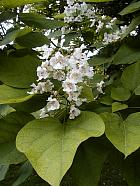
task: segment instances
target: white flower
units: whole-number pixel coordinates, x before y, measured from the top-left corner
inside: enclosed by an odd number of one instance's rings
[[[46,68],[39,66],[38,68],[37,66],[37,71],[38,81],[43,80],[41,79],[45,79],[49,77],[49,73],[48,73]]]
[[[60,105],[57,99],[56,98],[52,98],[52,96],[50,96],[47,101],[48,101],[47,106],[48,113],[50,111],[56,110],[60,108]]]
[[[77,71],[74,70],[70,71],[67,75],[67,79],[68,79],[75,84],[79,83],[77,82],[82,82],[83,80],[82,74],[79,74],[81,73],[77,70],[75,70]]]
[[[93,67],[90,67],[88,64],[87,62],[87,64],[80,67],[79,71],[82,75],[83,73],[83,76],[85,76],[89,78],[92,78],[94,74],[93,69]]]
[[[76,22],[81,22],[82,21],[82,17],[79,15],[73,20]]]
[[[77,85],[69,80],[70,79],[66,79],[66,80],[62,82],[63,91],[68,92],[66,93],[73,92],[77,91]]]
[[[100,81],[102,82],[96,84],[97,90],[101,93],[103,93],[103,90],[102,89],[105,82],[104,81]]]
[[[45,92],[49,92],[53,89],[54,85],[52,84],[50,80],[45,81],[47,82],[39,82],[36,86],[34,83],[30,86],[34,88],[30,91],[32,92],[27,92],[30,94],[34,94],[38,93],[43,94]]]
[[[69,115],[70,113],[69,118],[72,119],[73,119],[79,115],[80,115],[80,110],[73,105],[70,107],[70,110]]]
[[[79,96],[81,93],[81,91],[76,91],[78,92],[69,92],[68,94],[68,98],[67,98],[71,103],[71,101],[75,101],[76,102],[77,101]]]
[[[42,94],[47,91],[45,91],[46,89],[46,82],[39,82],[37,86],[36,87],[37,92],[40,92]]]
[[[35,50],[41,52],[42,56],[43,57],[38,56],[42,59],[48,59],[49,57],[52,53],[54,49],[53,48],[49,48],[48,45],[42,45],[44,46],[35,48]]]
[[[28,94],[33,95],[31,94],[36,94],[38,92],[37,87],[34,82],[32,85],[31,83],[32,90],[27,92]]]
[[[58,80],[61,81],[65,79],[65,73],[61,70],[57,70],[53,72],[53,78]]]
[[[69,5],[73,5],[75,1],[76,0],[67,0],[67,4]]]
[[[98,20],[97,30],[96,28],[96,33],[100,31],[102,28],[104,24],[103,22],[99,21]]]
[[[53,68],[57,70],[62,69],[64,69],[67,65],[67,60],[60,52],[56,52],[55,56],[51,58],[49,62],[50,62],[50,64]]]
[[[47,72],[48,72],[48,76],[50,76],[50,72],[51,74],[54,70],[52,66],[51,66],[49,61],[47,59],[44,63],[43,61],[41,65],[42,68],[46,68]]]
[[[84,1],[81,5],[81,9],[80,9],[83,15],[86,11],[87,11],[88,7],[86,3]]]

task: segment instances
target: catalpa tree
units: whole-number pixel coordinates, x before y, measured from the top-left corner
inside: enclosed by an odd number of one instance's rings
[[[0,61],[0,163],[0,180],[3,180],[11,164],[20,164],[20,174],[13,186],[20,185],[27,177],[31,175],[34,169],[40,177],[52,186],[58,186],[68,173],[74,181],[74,185],[81,186],[98,186],[104,163],[107,160],[109,164],[120,169],[122,175],[129,186],[140,186],[140,180],[139,152],[140,142],[140,42],[139,31],[140,17],[139,13],[140,7],[140,1],[133,1],[87,0],[80,1],[76,0],[59,1],[47,0],[0,0],[0,34],[1,38]]]

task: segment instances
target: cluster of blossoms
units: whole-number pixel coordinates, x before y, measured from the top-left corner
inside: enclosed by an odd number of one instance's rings
[[[121,39],[124,34],[125,34],[127,28],[128,28],[125,24],[125,26],[121,26],[119,30],[118,28],[115,32],[111,33],[106,33],[105,31],[104,35],[103,44],[107,45],[107,44],[118,41],[120,39]]]
[[[112,19],[112,18],[102,15],[102,17],[99,13],[99,11],[89,4],[85,3],[86,2],[80,3],[76,2],[76,0],[67,0],[67,5],[64,12],[65,14],[64,20],[67,24],[68,23],[80,22],[88,20],[89,22],[89,26],[90,28],[93,27],[95,28],[95,32],[101,34],[102,36],[101,32],[105,33],[103,35],[102,43],[105,45],[109,44],[110,43],[115,42],[120,39],[121,39],[127,28],[127,26],[122,26],[119,28],[116,24],[117,17]],[[117,29],[116,31],[116,27],[118,27]]]
[[[81,48],[75,48],[73,52],[72,50],[70,55],[63,55],[62,52],[58,51],[54,53],[53,54],[53,50],[48,50],[50,55],[46,55],[47,59],[37,68],[38,83],[37,85],[33,84],[32,85],[32,90],[29,94],[34,94],[38,93],[42,94],[46,92],[50,92],[51,94],[49,98],[47,100],[47,104],[45,108],[43,108],[40,116],[43,118],[49,116],[47,115],[55,110],[56,110],[60,109],[62,104],[64,103],[64,99],[66,100],[66,104],[69,108],[69,119],[73,119],[80,114],[80,110],[78,108],[82,103],[88,101],[84,98],[80,97],[83,88],[83,84],[87,86],[89,85],[88,83],[93,76],[94,74],[93,69],[94,68],[89,66],[88,61],[87,53],[83,51],[84,46],[79,47]],[[59,90],[56,91],[55,85],[55,81],[59,81],[61,85],[60,84]],[[63,91],[62,95],[60,92],[62,92]]]
[[[75,3],[74,1],[70,1],[68,0],[67,2],[68,6],[65,6],[65,12],[64,10],[65,16],[64,21],[67,23],[78,22],[82,22],[85,18],[90,19],[91,19],[91,23],[93,20],[92,21],[93,17],[95,20],[96,14],[96,9],[95,11],[94,7],[91,7],[84,2],[82,3]]]

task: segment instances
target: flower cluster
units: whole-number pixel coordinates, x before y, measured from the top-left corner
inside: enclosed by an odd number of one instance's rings
[[[88,2],[88,4],[84,2],[82,4],[81,2],[79,3],[74,0],[67,0],[67,5],[64,12],[65,14],[64,20],[67,24],[68,23],[80,22],[88,20],[90,29],[91,28],[94,27],[96,33],[97,33],[101,34],[100,36],[100,38],[102,34],[103,32],[102,41],[103,45],[106,45],[110,43],[115,42],[121,38],[125,32],[127,28],[127,26],[122,26],[119,28],[116,24],[117,18],[114,18],[108,17],[104,15],[100,15],[99,11],[92,6]]]
[[[118,28],[115,32],[111,33],[109,33],[105,32],[104,35],[103,44],[107,45],[107,44],[118,41],[120,39],[121,39],[124,34],[125,34],[127,28],[128,28],[125,24],[125,26],[121,26],[119,30]]]
[[[65,16],[64,21],[68,23],[75,22],[82,22],[84,18],[92,19],[91,20],[92,22],[93,17],[95,20],[96,14],[96,9],[95,11],[94,7],[92,7],[88,6],[85,2],[81,3],[74,3],[74,1],[70,1],[68,0],[67,2],[68,6],[65,6],[65,12],[64,10]]]
[[[89,66],[88,61],[87,53],[83,51],[84,47],[83,44],[80,48],[76,48],[68,55],[63,55],[62,52],[58,51],[54,53],[54,54],[50,52],[46,59],[37,69],[38,83],[37,85],[33,84],[30,86],[32,86],[32,90],[29,94],[34,94],[38,93],[42,94],[46,92],[50,92],[51,94],[49,98],[47,100],[47,104],[45,108],[43,108],[40,117],[44,117],[48,116],[49,112],[60,109],[62,103],[64,99],[66,100],[66,104],[69,109],[69,119],[73,119],[80,114],[80,110],[78,108],[82,103],[87,101],[86,98],[81,98],[80,96],[82,91],[83,85],[84,84],[88,85],[88,83],[93,76],[94,74],[93,69],[94,68]],[[61,85],[57,91],[56,90],[54,81],[59,81]],[[62,95],[61,96],[61,92],[63,91]]]

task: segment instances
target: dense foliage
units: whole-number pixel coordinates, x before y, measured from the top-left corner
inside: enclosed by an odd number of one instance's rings
[[[139,30],[140,20],[140,1],[90,0],[77,1],[71,0],[64,1],[44,0],[0,0],[0,7],[0,94],[0,181],[4,179],[10,164],[21,164],[19,176],[12,186],[18,186],[27,179],[32,173],[34,169],[41,178],[53,186],[59,186],[66,174],[70,175],[75,186],[98,186],[104,164],[107,160],[109,164],[119,169],[124,178],[129,186],[140,186],[140,167],[139,163],[140,157],[140,43],[140,34]]]

